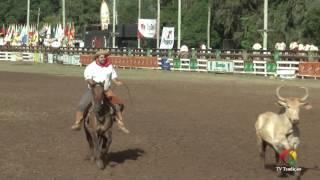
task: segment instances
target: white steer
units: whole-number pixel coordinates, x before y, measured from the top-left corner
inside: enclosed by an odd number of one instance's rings
[[[276,94],[278,99],[278,103],[282,108],[280,113],[268,112],[263,113],[259,115],[255,125],[256,132],[258,145],[260,149],[260,155],[264,162],[265,167],[265,157],[266,147],[268,146],[272,147],[275,153],[276,161],[279,164],[279,154],[284,150],[296,150],[299,144],[299,131],[298,127],[300,107],[303,106],[306,110],[313,107],[306,102],[305,102],[309,95],[307,88],[301,86],[305,91],[305,95],[301,98],[293,97],[285,98],[281,96],[279,92],[282,86],[281,86],[276,89]]]

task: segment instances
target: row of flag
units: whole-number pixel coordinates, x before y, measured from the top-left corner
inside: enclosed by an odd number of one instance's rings
[[[73,23],[67,23],[64,29],[61,24],[51,25],[53,24],[44,24],[41,28],[37,28],[36,25],[30,25],[28,28],[27,25],[12,24],[7,26],[3,25],[0,30],[0,37],[4,37],[3,38],[4,45],[20,46],[24,45],[35,46],[42,44],[46,46],[51,46],[54,42],[59,46],[68,46],[72,45],[75,35],[75,28]]]

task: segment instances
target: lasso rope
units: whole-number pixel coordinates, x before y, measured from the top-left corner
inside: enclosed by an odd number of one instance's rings
[[[132,106],[133,104],[132,98],[129,87],[128,86],[128,85],[123,82],[122,83],[126,89],[129,97],[130,103]],[[113,89],[111,90],[116,89],[114,87],[116,86],[114,86],[110,88]]]
[[[125,87],[126,87],[130,101],[131,105],[133,105],[132,97],[129,89],[128,85],[123,82],[122,82]]]

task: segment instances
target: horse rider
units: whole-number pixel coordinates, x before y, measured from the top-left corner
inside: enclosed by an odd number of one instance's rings
[[[129,130],[125,126],[123,122],[123,118],[122,114],[124,107],[124,103],[114,94],[110,88],[112,82],[119,86],[123,84],[119,79],[118,81],[118,76],[110,61],[109,56],[111,55],[110,51],[104,50],[99,50],[94,57],[94,61],[88,65],[85,69],[84,73],[84,77],[88,85],[88,89],[83,95],[77,107],[77,110],[75,114],[75,121],[71,128],[73,130],[81,130],[81,123],[83,120],[84,112],[90,107],[92,98],[92,94],[90,88],[97,82],[104,82],[104,90],[106,96],[115,107],[116,113],[115,119],[118,125],[118,128],[125,133],[129,133]]]

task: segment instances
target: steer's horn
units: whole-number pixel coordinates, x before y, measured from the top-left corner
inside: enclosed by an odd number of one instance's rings
[[[304,87],[300,87],[300,88],[304,89],[306,94],[304,94],[306,95],[301,98],[300,97],[300,101],[305,101],[308,97],[309,95],[308,88]]]
[[[276,92],[277,98],[282,101],[285,101],[286,99],[280,95],[280,89],[284,86],[279,86],[278,88],[277,86]]]

